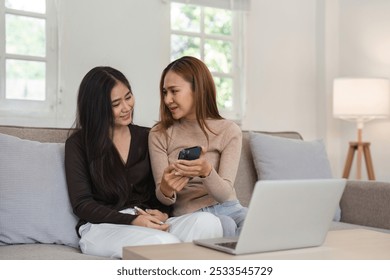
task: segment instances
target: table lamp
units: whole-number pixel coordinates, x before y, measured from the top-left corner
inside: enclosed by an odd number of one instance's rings
[[[382,78],[338,78],[334,80],[333,89],[333,114],[335,118],[339,118],[344,120],[356,122],[357,126],[357,142],[350,142],[346,161],[343,174],[343,178],[348,178],[351,168],[355,151],[357,150],[357,161],[356,178],[361,180],[361,168],[362,156],[364,155],[369,180],[375,180],[375,178],[370,151],[369,147],[371,143],[362,141],[362,132],[364,123],[377,118],[387,118],[390,113],[390,84],[388,79]]]

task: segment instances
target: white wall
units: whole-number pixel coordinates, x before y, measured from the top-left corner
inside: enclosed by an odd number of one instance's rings
[[[249,15],[247,38],[248,38],[247,56],[248,60],[247,79],[247,111],[243,123],[243,128],[251,130],[297,130],[307,139],[316,137],[316,1],[308,0],[295,0],[291,1],[279,0],[259,0],[251,2],[251,11]]]
[[[386,0],[340,0],[340,49],[339,76],[371,76],[390,78],[390,1]],[[390,139],[390,120],[375,120],[365,125],[363,132],[363,140],[371,143],[371,152],[377,180],[381,180],[390,181],[390,151],[389,147]],[[348,141],[357,141],[356,129],[355,125],[340,120],[340,127],[341,143],[343,152],[342,157],[346,156]],[[365,176],[365,169],[363,173]]]
[[[257,130],[298,130],[305,139],[321,138],[325,139],[334,175],[340,178],[344,165],[349,141],[357,141],[355,124],[335,119],[332,115],[332,83],[334,78],[341,76],[376,76],[389,78],[390,74],[390,0],[319,0],[315,1],[295,0],[291,1],[279,0],[270,1],[264,0],[253,1],[248,23],[248,52],[247,111],[243,121],[243,128]],[[365,141],[371,142],[371,152],[377,180],[390,181],[390,150],[387,146],[390,140],[390,120],[380,120],[366,124],[363,137]],[[355,178],[355,161],[350,178]],[[367,178],[364,168],[363,179]]]
[[[159,97],[159,92],[158,88],[161,71],[169,62],[169,19],[169,5],[160,1],[149,0],[145,1],[138,1],[118,0],[114,1],[102,0],[62,0],[60,4],[60,51],[60,87],[61,91],[60,98],[61,105],[58,114],[58,126],[68,126],[72,124],[75,115],[77,92],[81,79],[92,67],[100,65],[109,65],[122,71],[128,78],[132,86],[136,100],[135,123],[142,125],[151,126],[158,119]]]

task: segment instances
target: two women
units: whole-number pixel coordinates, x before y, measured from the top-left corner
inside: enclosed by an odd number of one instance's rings
[[[86,74],[80,85],[77,104],[76,130],[65,143],[65,165],[69,196],[74,212],[80,219],[77,228],[80,238],[80,247],[83,253],[121,259],[123,246],[187,242],[197,239],[219,237],[223,235],[220,221],[213,214],[197,212],[170,218],[170,207],[161,203],[156,197],[148,150],[149,129],[133,124],[135,100],[130,84],[122,73],[110,67],[95,67]]]

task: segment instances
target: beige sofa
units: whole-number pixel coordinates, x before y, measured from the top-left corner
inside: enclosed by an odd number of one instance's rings
[[[346,187],[340,203],[341,211],[341,222],[333,222],[331,230],[341,230],[351,228],[362,227],[390,233],[390,183],[373,181],[359,181],[349,180]],[[22,244],[0,245],[0,259],[102,259],[98,257],[82,254],[78,248],[56,244],[48,244],[37,243],[33,244]],[[238,173],[235,184],[238,196],[243,205],[248,205],[257,177],[249,144],[249,132],[243,131],[243,144]],[[48,128],[35,128],[4,126],[0,126],[0,133],[14,136],[35,141],[46,142],[60,143],[64,142],[68,134],[68,130],[64,129]],[[273,135],[298,139],[302,138],[297,132],[279,132],[269,133]],[[0,228],[0,242],[2,237]],[[4,183],[0,181],[0,186]],[[5,222],[0,221],[4,225]]]

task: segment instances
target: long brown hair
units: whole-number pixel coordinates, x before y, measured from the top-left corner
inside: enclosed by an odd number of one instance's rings
[[[206,119],[223,119],[219,113],[216,98],[216,87],[212,76],[206,65],[200,60],[194,57],[188,56],[184,56],[172,62],[163,70],[160,81],[160,120],[158,124],[160,129],[161,129],[165,132],[175,121],[170,111],[164,102],[164,81],[166,74],[170,71],[174,72],[190,83],[193,94],[196,117],[198,123],[208,140],[208,136],[206,129],[212,132],[208,126],[207,127]]]

